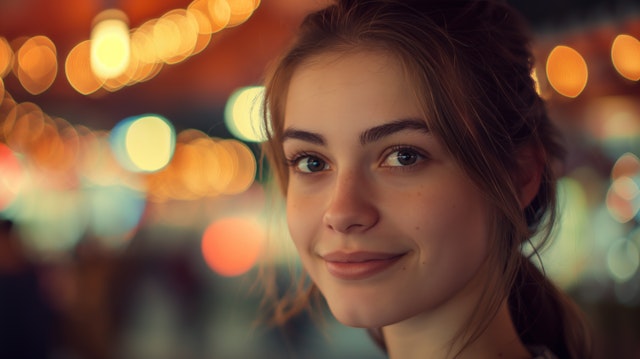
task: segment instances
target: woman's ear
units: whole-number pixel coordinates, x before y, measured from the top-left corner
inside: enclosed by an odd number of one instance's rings
[[[533,200],[537,194],[539,189],[542,177],[543,165],[543,156],[535,146],[529,145],[518,151],[518,171],[516,179],[516,183],[518,190],[520,206],[523,209],[527,207]]]

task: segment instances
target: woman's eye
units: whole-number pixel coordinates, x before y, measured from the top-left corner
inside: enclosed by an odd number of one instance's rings
[[[424,156],[423,156],[415,150],[408,148],[401,148],[403,149],[398,149],[392,152],[387,156],[381,166],[388,167],[394,167],[411,166],[424,159]]]
[[[323,160],[317,157],[313,156],[305,156],[294,160],[293,165],[297,171],[304,173],[312,173],[322,171],[328,169],[328,164]]]

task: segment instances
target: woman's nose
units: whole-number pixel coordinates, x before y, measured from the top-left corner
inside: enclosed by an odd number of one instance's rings
[[[361,175],[351,173],[343,176],[339,175],[331,192],[330,200],[324,213],[323,220],[324,224],[333,231],[344,233],[352,233],[363,232],[374,226],[379,220],[379,213],[373,198],[372,190],[368,181]]]

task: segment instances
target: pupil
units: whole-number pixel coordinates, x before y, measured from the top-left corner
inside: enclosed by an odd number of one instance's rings
[[[307,166],[310,171],[317,171],[322,169],[323,168],[323,164],[322,161],[316,158],[309,158],[307,161]]]
[[[414,163],[416,159],[416,157],[414,153],[408,152],[404,151],[406,152],[399,152],[397,156],[397,159],[400,164],[405,165],[410,165]]]

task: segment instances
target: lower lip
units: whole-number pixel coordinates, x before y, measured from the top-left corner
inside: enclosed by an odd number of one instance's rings
[[[369,278],[384,271],[392,266],[401,259],[402,255],[386,259],[374,260],[359,262],[339,262],[325,261],[328,272],[334,277],[345,280],[361,280]]]

